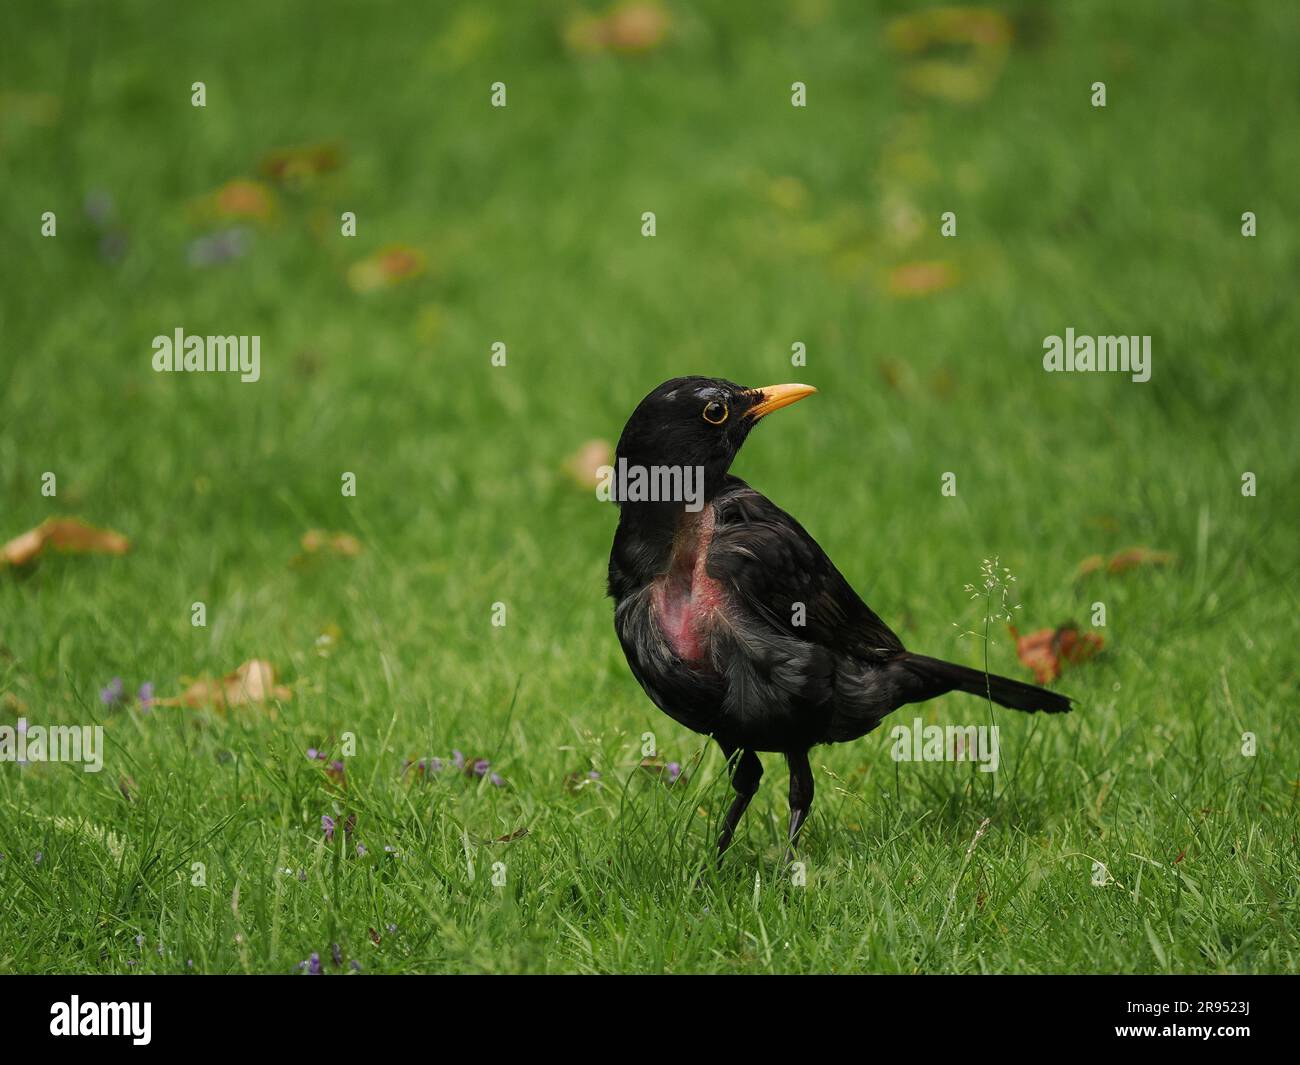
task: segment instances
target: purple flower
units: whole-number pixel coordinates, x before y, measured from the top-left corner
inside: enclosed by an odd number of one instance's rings
[[[505,782],[499,774],[493,772],[490,777],[490,781],[492,785],[499,788],[504,786]]]
[[[666,767],[666,771],[670,783],[675,782],[681,774],[682,766],[677,762],[670,762]]]
[[[322,815],[321,820],[321,826],[327,842],[332,842],[334,837],[335,825],[334,819],[328,815]]]
[[[110,707],[118,704],[122,699],[124,692],[124,685],[121,677],[114,677],[105,688],[101,689],[100,696],[102,704]]]
[[[368,853],[366,848],[363,844],[359,843],[356,846],[356,852],[358,857],[363,857]]]
[[[330,763],[330,768],[340,774],[344,773],[345,769],[344,764],[342,760],[335,760]]]
[[[361,963],[354,959],[349,962],[349,968],[359,973],[362,969]]]
[[[154,686],[152,682],[145,682],[139,687],[138,697],[141,704],[146,707],[150,706],[154,699]]]
[[[601,775],[598,771],[594,770],[590,770],[587,774],[587,778],[592,781],[598,781],[601,779]]]
[[[490,761],[486,759],[479,759],[474,762],[472,769],[474,775],[481,778],[487,774],[490,768]]]
[[[322,972],[320,957],[317,952],[313,952],[306,961],[307,970],[310,975],[320,975]]]
[[[111,194],[104,190],[94,190],[86,195],[84,202],[84,209],[86,214],[93,223],[101,228],[106,226],[113,220],[115,213],[113,200]]]
[[[465,756],[460,750],[453,750],[452,755],[453,764],[457,770],[463,770],[465,766]]]
[[[125,230],[115,229],[102,234],[99,243],[99,253],[106,262],[113,263],[120,261],[125,255],[129,246],[129,238]]]
[[[250,243],[248,230],[240,227],[236,227],[196,239],[189,244],[187,254],[190,265],[194,267],[207,267],[239,258],[247,253]]]
[[[306,753],[308,758],[312,760],[317,760],[320,756],[320,752],[314,747],[312,748],[308,748]]]

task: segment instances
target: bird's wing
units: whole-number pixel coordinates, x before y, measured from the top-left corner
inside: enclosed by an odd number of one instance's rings
[[[738,480],[714,501],[715,523],[707,558],[707,574],[723,583],[757,616],[784,633],[859,659],[887,659],[905,650],[898,636],[861,600],[813,538],[794,519],[762,495]]]

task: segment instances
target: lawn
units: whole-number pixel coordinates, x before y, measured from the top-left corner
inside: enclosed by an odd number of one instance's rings
[[[0,725],[103,725],[103,771],[68,763],[0,764],[0,972],[275,972],[328,972],[1295,972],[1300,966],[1297,475],[1300,25],[1289,2],[1005,4],[951,19],[902,3],[675,3],[613,26],[595,3],[100,5],[24,1],[7,7],[0,47],[0,543],[55,517],[76,516],[129,539],[124,555],[56,553],[0,570]],[[997,711],[1002,767],[892,761],[889,729],[811,754],[819,792],[794,871],[784,868],[786,771],[777,755],[720,871],[708,861],[731,792],[718,748],[663,716],[635,684],[616,641],[603,578],[617,513],[565,468],[587,440],[614,441],[635,403],[661,380],[689,372],[820,389],[752,435],[734,470],[802,521],[865,599],[918,651],[1031,680],[1011,636],[966,589],[990,557],[1013,572],[1021,635],[1071,621],[1104,645],[1054,684],[1078,700],[1068,718]],[[1043,340],[1065,332],[1151,336],[1152,376],[1043,372]],[[153,371],[153,338],[185,333],[260,336],[260,378]],[[283,692],[239,706],[169,705],[199,678],[219,678],[252,659],[273,664]],[[955,694],[896,714],[904,724],[987,724],[982,700]],[[1138,547],[1163,554],[1131,568],[1079,566]]]

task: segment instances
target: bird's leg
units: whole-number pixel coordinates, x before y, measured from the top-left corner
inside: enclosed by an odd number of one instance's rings
[[[786,856],[786,865],[793,861],[796,840],[812,804],[814,795],[814,780],[806,751],[786,753],[790,774],[789,794],[790,810],[789,840]]]
[[[720,863],[723,854],[731,843],[736,828],[758,787],[763,771],[762,763],[752,750],[742,750],[738,759],[734,759],[735,748],[728,750],[725,746],[724,750],[733,766],[731,780],[736,796],[727,812],[718,842],[718,858]]]

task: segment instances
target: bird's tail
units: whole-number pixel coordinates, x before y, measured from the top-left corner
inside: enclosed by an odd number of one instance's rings
[[[954,690],[992,699],[1001,706],[1028,712],[1062,713],[1071,711],[1071,701],[1067,696],[1019,681],[918,654],[906,653],[893,661],[903,669],[912,683],[905,687],[911,697],[907,701],[914,702],[923,701]]]

